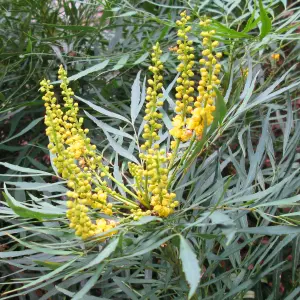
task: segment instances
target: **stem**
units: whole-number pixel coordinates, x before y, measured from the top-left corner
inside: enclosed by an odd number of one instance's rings
[[[194,136],[190,142],[190,145],[189,146],[185,151],[182,157],[181,158],[179,163],[176,168],[173,172],[171,177],[168,183],[168,187],[169,189],[171,185],[178,170],[183,164],[183,163],[190,151],[195,141],[196,137]]]
[[[100,185],[100,186],[104,191],[108,192],[111,196],[124,203],[125,203],[130,206],[134,207],[138,207],[138,206],[134,201],[130,200],[123,196],[115,192],[113,195],[111,189],[107,187],[104,185]],[[102,181],[98,174],[94,171],[93,172],[99,183],[103,182]]]

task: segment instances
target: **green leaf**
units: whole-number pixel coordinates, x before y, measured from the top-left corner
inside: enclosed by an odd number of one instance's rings
[[[243,32],[239,32],[234,30],[227,27],[215,20],[213,20],[213,22],[211,26],[208,26],[212,29],[215,29],[218,35],[222,36],[226,36],[229,38],[252,38],[252,36]]]
[[[61,273],[62,271],[68,267],[74,262],[78,259],[76,258],[74,259],[73,259],[67,263],[58,268],[51,272],[39,277],[37,280],[33,280],[29,282],[31,283],[26,284],[19,288],[15,290],[13,290],[14,291],[22,289],[26,289],[39,283],[47,280],[51,278],[57,274]],[[12,292],[12,289],[11,291],[9,292]]]
[[[5,258],[9,258],[16,257],[26,256],[37,253],[39,251],[37,251],[30,249],[26,249],[28,250],[16,251],[17,250],[13,251],[8,251],[0,252],[0,257],[1,259]]]
[[[108,65],[109,61],[109,59],[108,59],[87,69],[69,77],[68,78],[69,81],[74,81],[87,75],[94,72],[97,72],[103,69]],[[61,81],[56,81],[52,83],[58,83]]]
[[[249,233],[253,234],[268,235],[281,235],[298,233],[299,235],[300,231],[300,226],[283,226],[280,225],[276,226],[269,226],[253,227],[238,229],[237,232]]]
[[[133,154],[129,151],[125,149],[113,139],[107,131],[102,128],[102,129],[106,136],[111,147],[120,155],[136,163],[137,164],[139,164],[139,162]]]
[[[285,296],[285,300],[294,300],[298,298],[299,297],[296,297],[300,295],[300,287],[295,288],[286,298]]]
[[[74,295],[73,294],[72,300],[77,300],[84,299],[84,297],[89,291],[97,282],[105,265],[106,264],[100,264],[102,265],[98,265],[98,266],[92,277],[87,281],[83,288],[79,289],[81,290]]]
[[[160,247],[160,246],[168,241],[174,237],[178,235],[177,234],[173,234],[154,243],[147,247],[133,253],[133,254],[115,258],[113,260],[117,261],[118,260],[126,259],[142,255],[150,252],[155,249]]]
[[[101,107],[94,104],[89,101],[82,98],[78,96],[75,96],[75,98],[85,103],[90,107],[96,111],[107,116],[112,118],[116,118],[124,121],[130,124],[131,124],[129,120],[128,120],[124,117],[120,115],[109,111]]]
[[[300,211],[296,211],[298,212],[294,212],[280,215],[280,216],[285,217],[287,217],[300,216]]]
[[[142,216],[138,221],[134,221],[129,223],[129,225],[133,225],[134,226],[147,224],[147,223],[155,221],[157,222],[161,222],[162,220],[161,218],[153,216]]]
[[[148,58],[149,54],[149,52],[147,52],[145,53],[134,62],[133,65],[141,64],[143,62]]]
[[[64,193],[68,191],[67,188],[66,188],[63,186],[64,182],[47,183],[31,182],[18,182],[6,181],[5,183],[8,185],[12,185],[18,188],[18,189],[29,190],[43,191],[52,192],[60,192]]]
[[[287,153],[286,152],[288,142],[292,127],[293,127],[293,118],[292,105],[290,95],[288,91],[287,94],[287,119],[285,124],[285,128],[283,138],[284,136],[283,150],[283,154]]]
[[[52,270],[54,270],[58,268],[63,264],[61,263],[48,261],[32,260],[36,263],[40,265],[48,268]]]
[[[60,209],[54,206],[53,207],[53,211],[49,208],[47,208],[47,212],[46,212],[42,209],[40,209],[30,208],[22,204],[13,198],[11,194],[8,191],[5,184],[4,185],[4,190],[3,195],[5,198],[7,203],[12,210],[18,215],[24,218],[35,218],[39,220],[47,219],[52,218],[56,218],[64,215],[65,213]]]
[[[129,54],[124,54],[126,55],[123,55],[117,63],[112,69],[114,71],[118,70],[125,66],[130,56]]]
[[[8,163],[6,163],[0,162],[0,165],[2,165],[7,168],[11,170],[19,172],[26,173],[29,175],[33,175],[33,174],[37,175],[37,174],[41,176],[43,175],[48,176],[53,176],[53,174],[45,172],[42,171],[29,168],[26,168],[15,165]],[[9,176],[13,177],[15,175],[13,174],[9,174]],[[5,174],[0,174],[3,175]]]
[[[294,203],[298,201],[300,201],[300,195],[298,195],[296,196],[280,200],[269,202],[263,203],[256,206],[255,205],[255,209],[256,207],[273,206],[289,206]]]
[[[140,104],[143,99],[141,99],[140,82],[140,77],[141,71],[139,71],[135,79],[131,89],[131,117],[132,123],[133,125],[138,115],[141,108]]]
[[[54,27],[63,29],[73,31],[96,31],[99,30],[95,27],[88,26],[72,25],[67,25],[51,24],[43,23],[44,26],[50,27]]]
[[[128,138],[132,140],[134,140],[134,137],[123,131],[117,129],[101,121],[94,117],[86,111],[84,111],[87,116],[101,129],[103,129],[114,134],[118,136],[122,136]]]
[[[195,293],[199,284],[201,276],[201,271],[200,269],[198,260],[195,254],[184,237],[180,235],[180,258],[182,263],[182,267],[185,274],[185,277],[190,287],[190,290],[188,295],[188,299],[192,299],[191,298]]]
[[[42,253],[44,253],[54,255],[68,255],[79,254],[83,254],[80,252],[71,251],[61,250],[55,249],[38,246],[36,246],[41,244],[38,244],[28,243],[23,240],[21,240],[9,234],[10,238],[16,241],[21,245],[36,251]]]
[[[109,257],[115,250],[116,249],[119,242],[119,238],[116,238],[107,246],[89,263],[85,266],[80,269],[81,270],[87,269],[99,264],[105,259]]]
[[[125,17],[132,16],[138,13],[136,12],[138,11],[129,11],[127,12],[122,14],[115,17]]]
[[[271,31],[272,25],[271,19],[268,16],[267,12],[264,7],[262,1],[263,0],[259,0],[260,17],[261,19],[262,24],[261,28],[260,37],[262,39]]]
[[[292,247],[292,266],[293,264],[292,271],[292,280],[295,281],[296,279],[297,271],[299,263],[300,257],[300,235],[298,235],[293,242]]]
[[[29,131],[34,127],[43,119],[45,118],[42,117],[37,119],[36,119],[33,121],[27,126],[17,134],[12,137],[11,137],[8,139],[1,142],[0,141],[0,145],[6,143],[11,140],[23,135],[24,134]]]
[[[256,9],[256,5],[255,5],[251,15],[247,22],[247,23],[245,27],[242,31],[246,33],[250,31],[257,26],[258,22],[260,21],[260,17],[258,17],[255,21],[254,17],[255,19]]]

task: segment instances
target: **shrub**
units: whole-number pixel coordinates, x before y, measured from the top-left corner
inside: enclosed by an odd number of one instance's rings
[[[172,50],[177,52],[178,74],[168,87],[164,88],[163,74],[172,70],[164,70],[160,57],[162,51],[158,43],[153,47],[152,64],[149,69],[153,76],[140,87],[140,71],[132,85],[130,114],[120,115],[75,95],[68,85],[70,80],[63,68],[59,69],[61,95],[56,95],[50,81],[44,79],[41,84],[46,110],[45,120],[53,168],[59,181],[50,183],[41,178],[54,174],[4,163],[7,168],[32,177],[34,181],[5,182],[7,206],[2,211],[7,218],[26,217],[25,224],[7,231],[18,247],[30,248],[4,252],[4,257],[31,255],[15,261],[11,259],[6,261],[9,265],[23,268],[29,272],[43,272],[43,276],[3,293],[3,299],[8,299],[11,293],[19,294],[43,289],[44,293],[40,298],[45,299],[63,294],[74,299],[101,297],[108,299],[155,299],[159,297],[166,299],[232,299],[238,297],[263,299],[267,297],[279,298],[284,292],[281,288],[282,274],[289,274],[293,281],[285,283],[291,292],[290,299],[297,291],[299,256],[299,213],[295,204],[299,199],[299,165],[297,151],[300,129],[296,119],[297,109],[293,109],[299,82],[291,75],[292,69],[288,70],[271,83],[281,57],[278,53],[270,53],[269,73],[260,78],[250,54],[270,31],[269,20],[263,5],[259,1],[262,25],[259,37],[252,37],[248,34],[258,23],[251,16],[243,31],[236,31],[206,17],[199,22],[202,30],[201,56],[197,57],[189,32],[198,30],[184,11],[177,23],[179,40]],[[114,127],[105,123],[86,111],[85,115],[103,131],[113,152],[105,154],[106,146],[101,153],[95,147],[99,136],[92,130],[84,129],[79,107],[74,98],[99,113],[111,118]],[[239,39],[257,39],[249,48],[241,68],[230,51],[240,43]],[[19,203],[7,188],[9,184],[30,191],[30,203]],[[282,129],[284,136],[274,137],[274,122],[282,123],[283,115],[286,120]],[[11,234],[33,231],[25,240]],[[138,116],[146,101],[144,119]],[[202,68],[193,63],[198,58]]]

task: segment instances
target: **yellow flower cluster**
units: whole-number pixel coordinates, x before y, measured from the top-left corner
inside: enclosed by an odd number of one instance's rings
[[[107,186],[105,181],[95,179],[100,169],[101,173],[107,172],[107,168],[103,166],[101,157],[96,155],[95,145],[91,145],[90,139],[86,136],[88,129],[82,129],[83,118],[78,118],[78,103],[74,103],[73,97],[74,93],[68,86],[67,74],[61,65],[58,73],[61,80],[61,93],[64,103],[64,108],[59,105],[53,91],[53,87],[48,80],[42,80],[40,89],[44,94],[43,99],[45,103],[46,110],[45,123],[47,127],[46,132],[50,142],[48,147],[55,156],[53,160],[58,172],[67,182],[69,189],[66,196],[70,199],[67,203],[68,208],[67,215],[70,221],[70,227],[76,229],[76,235],[80,236],[84,239],[110,229],[115,226],[112,221],[108,223],[105,219],[97,220],[95,225],[88,215],[89,207],[99,209],[103,214],[112,215],[112,204],[107,202],[107,193],[112,191]]]
[[[135,221],[142,216],[154,214],[165,218],[174,212],[174,208],[178,206],[179,202],[175,201],[176,193],[169,193],[167,189],[168,183],[168,172],[167,163],[169,160],[164,150],[150,149],[145,153],[140,154],[140,158],[144,161],[145,168],[139,165],[133,163],[129,163],[129,169],[135,180],[135,185],[140,203],[143,203],[151,208],[143,211],[140,209],[132,209],[131,212],[133,213]]]
[[[173,213],[175,207],[177,207],[179,203],[175,201],[176,193],[169,193],[167,189],[168,183],[168,172],[167,163],[169,159],[166,155],[165,150],[157,150],[149,149],[148,153],[139,156],[146,161],[146,169],[144,173],[147,180],[147,185],[148,193],[151,194],[150,203],[153,209],[154,213],[161,217],[166,217]]]
[[[144,120],[148,122],[144,125],[144,130],[143,137],[145,140],[145,144],[141,145],[141,149],[144,150],[149,149],[154,143],[154,142],[159,140],[158,131],[162,126],[158,121],[162,118],[162,114],[156,110],[163,105],[163,102],[159,99],[163,97],[161,90],[163,85],[162,82],[163,78],[159,71],[163,70],[163,65],[160,60],[160,56],[162,53],[158,43],[153,47],[152,59],[153,65],[148,68],[153,74],[153,78],[148,80],[149,87],[147,89],[146,101],[147,101]],[[158,147],[157,143],[154,147]]]
[[[280,54],[276,53],[273,53],[271,56],[272,59],[277,62],[278,61],[280,60]]]
[[[213,88],[220,84],[220,80],[218,77],[219,72],[220,74],[221,66],[218,61],[222,56],[222,52],[215,52],[215,48],[219,46],[219,42],[212,39],[215,34],[215,30],[211,30],[209,31],[202,31],[200,35],[204,38],[202,42],[204,49],[202,52],[203,58],[201,58],[199,63],[204,66],[200,69],[201,79],[197,88],[199,93],[194,104],[195,107],[192,112],[192,116],[187,122],[187,128],[194,131],[197,137],[201,138],[203,130],[205,126],[209,126],[213,120],[213,116],[212,114],[215,109],[215,103],[216,93]],[[211,22],[210,18],[200,22],[200,26],[207,27]]]
[[[201,138],[204,128],[212,123],[213,119],[213,112],[215,109],[215,103],[216,93],[213,89],[221,83],[218,77],[222,66],[217,62],[222,56],[222,52],[215,52],[215,48],[219,45],[219,41],[214,41],[215,30],[206,31],[202,31],[201,35],[203,39],[202,43],[204,48],[202,52],[203,58],[198,62],[203,66],[200,70],[201,78],[197,87],[198,95],[195,100],[193,96],[194,88],[194,81],[190,79],[195,75],[192,70],[194,63],[194,56],[193,52],[192,41],[188,40],[187,32],[191,30],[190,26],[185,25],[190,18],[184,11],[181,15],[182,19],[176,23],[181,27],[178,31],[178,35],[181,39],[177,42],[179,46],[177,51],[179,60],[181,61],[177,69],[181,74],[177,81],[178,85],[176,88],[176,115],[173,119],[172,123],[174,127],[170,130],[170,134],[176,139],[172,143],[173,150],[178,147],[180,141],[188,141],[192,136],[194,131],[196,138]],[[205,19],[198,24],[202,27],[206,27],[210,25],[211,19]]]
[[[177,34],[179,38],[177,42],[178,47],[176,51],[178,55],[177,57],[180,62],[177,68],[177,71],[180,72],[180,76],[177,80],[176,95],[176,104],[175,111],[177,114],[173,119],[172,123],[174,127],[170,131],[170,133],[173,137],[182,141],[187,141],[192,136],[192,132],[186,128],[186,119],[187,115],[191,113],[193,106],[191,105],[194,101],[194,97],[192,95],[194,91],[194,86],[195,82],[191,79],[194,75],[192,69],[195,63],[193,59],[195,58],[194,53],[193,41],[189,40],[187,34],[192,30],[191,26],[187,26],[187,22],[190,20],[190,16],[187,15],[185,11],[180,14],[182,20],[178,20],[176,23],[179,27]],[[174,142],[173,145],[174,148]]]
[[[158,42],[153,48],[152,59],[153,65],[148,68],[153,74],[153,78],[148,80],[149,85],[146,98],[147,102],[144,119],[145,121],[143,137],[145,141],[141,148],[146,152],[140,154],[140,157],[143,161],[143,166],[129,163],[129,169],[135,180],[135,186],[139,200],[144,206],[148,207],[148,210],[144,211],[140,209],[132,211],[135,220],[144,215],[155,214],[162,217],[166,217],[172,213],[173,213],[175,207],[178,206],[178,202],[174,199],[176,195],[167,191],[168,179],[168,173],[167,162],[169,159],[164,150],[159,150],[159,145],[155,142],[159,140],[158,131],[162,126],[159,121],[162,117],[161,113],[157,112],[158,107],[162,107],[163,103],[160,99],[163,95],[161,92],[163,78],[159,71],[163,70],[163,66],[160,60],[161,51]]]
[[[241,68],[241,74],[243,78],[246,78],[248,76],[249,70],[248,68]]]
[[[115,179],[109,172],[109,168],[102,163],[102,157],[96,154],[96,146],[92,144],[87,135],[89,131],[83,128],[83,118],[78,117],[78,103],[74,102],[72,89],[68,87],[67,73],[61,65],[58,73],[60,81],[61,95],[63,106],[58,103],[49,80],[42,80],[40,89],[44,94],[43,98],[46,109],[45,123],[47,127],[46,133],[49,138],[49,149],[55,155],[54,162],[59,174],[65,179],[70,190],[67,193],[67,216],[70,221],[70,227],[74,229],[76,234],[84,239],[105,232],[108,236],[116,233],[116,222],[102,218],[95,220],[91,217],[90,208],[110,216],[114,213],[138,220],[141,216],[152,215],[168,217],[180,203],[175,199],[176,195],[167,189],[170,184],[169,173],[180,143],[188,141],[192,136],[201,137],[204,128],[212,123],[216,94],[214,88],[220,84],[219,74],[221,69],[218,59],[222,58],[222,53],[214,50],[220,44],[214,40],[215,31],[211,30],[200,32],[203,39],[203,57],[199,62],[204,66],[200,69],[201,79],[197,88],[198,96],[194,98],[195,84],[193,80],[194,54],[193,41],[188,39],[188,34],[192,29],[187,24],[190,19],[186,12],[182,12],[180,21],[175,22],[179,28],[176,50],[179,63],[177,70],[180,74],[177,80],[175,116],[172,121],[173,127],[169,132],[175,139],[171,145],[173,153],[167,154],[165,150],[160,148],[159,144],[162,114],[159,109],[163,104],[162,97],[163,77],[161,72],[164,68],[160,58],[162,53],[158,43],[153,47],[152,64],[149,69],[152,73],[152,78],[148,80],[145,115],[144,119],[145,123],[142,136],[145,142],[141,145],[140,164],[128,163],[129,170],[134,180],[133,186],[129,188]],[[134,199],[129,199],[109,188],[103,177],[108,177]],[[124,204],[112,203],[107,202],[108,195]],[[211,21],[207,19],[200,22],[200,26],[205,27],[210,25]]]

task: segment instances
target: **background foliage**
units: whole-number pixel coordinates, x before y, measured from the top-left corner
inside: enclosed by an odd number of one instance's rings
[[[194,299],[296,299],[299,295],[299,192],[299,57],[299,1],[232,1],[228,0],[200,1],[36,1],[1,1],[0,52],[1,63],[0,74],[0,118],[1,184],[7,195],[1,198],[1,262],[1,299],[185,299],[195,291]],[[176,44],[175,20],[185,8],[194,19],[207,14],[222,24],[216,23],[225,56],[222,62],[223,81],[220,96],[222,123],[191,151],[188,172],[179,171],[174,189],[182,204],[179,210],[165,221],[150,216],[120,227],[118,236],[103,243],[94,240],[85,243],[75,238],[65,219],[65,187],[52,170],[43,123],[44,110],[38,89],[38,83],[44,76],[55,82],[58,64],[63,64],[68,70],[71,82],[93,139],[119,178],[126,174],[124,158],[120,154],[122,149],[135,151],[130,140],[110,131],[111,126],[132,135],[134,129],[123,121],[112,117],[108,110],[131,120],[130,102],[136,103],[137,99],[131,97],[133,91],[141,94],[149,62],[148,54],[154,42],[159,41],[164,49],[166,96],[164,111],[171,112],[173,95],[172,82],[176,75],[176,56],[169,48]],[[195,22],[193,26],[193,39],[200,50],[199,30]],[[141,114],[134,123],[138,132],[142,119]],[[281,57],[277,63],[271,57],[272,53],[279,53]],[[169,127],[169,119],[165,115],[164,122]],[[110,133],[111,139],[106,136],[103,127]],[[198,284],[199,271],[202,278]]]

